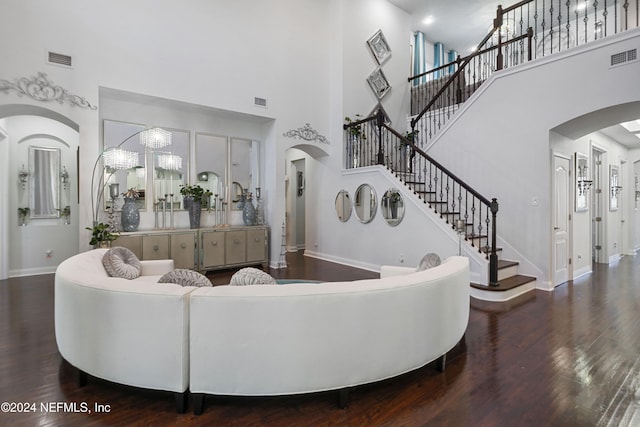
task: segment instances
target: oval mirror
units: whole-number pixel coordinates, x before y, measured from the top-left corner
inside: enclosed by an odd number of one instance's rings
[[[398,189],[393,188],[386,191],[382,197],[381,204],[381,211],[384,218],[389,225],[394,226],[398,225],[402,221],[404,214],[404,201],[401,194]]]
[[[349,220],[352,212],[352,204],[351,199],[349,193],[345,190],[340,190],[337,195],[335,201],[335,207],[338,218],[341,222],[345,222]]]
[[[372,221],[375,216],[377,207],[376,193],[373,187],[368,184],[362,184],[357,188],[355,195],[355,209],[356,215],[359,221],[366,224]]]

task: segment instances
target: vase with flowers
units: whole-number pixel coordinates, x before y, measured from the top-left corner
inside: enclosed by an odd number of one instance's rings
[[[200,228],[200,221],[202,206],[203,202],[207,201],[212,194],[210,190],[206,190],[197,184],[195,185],[180,185],[180,193],[183,197],[185,207],[189,212],[190,229]],[[211,204],[207,202],[207,206],[211,206]]]

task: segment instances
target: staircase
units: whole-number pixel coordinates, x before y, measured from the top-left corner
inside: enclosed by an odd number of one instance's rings
[[[459,113],[461,107],[494,72],[575,47],[640,25],[637,12],[640,0],[599,4],[598,2],[589,3],[579,0],[560,3],[525,0],[504,9],[499,5],[492,29],[480,43],[473,54],[408,79],[411,89],[411,129],[404,136],[384,123],[386,115],[382,110],[365,119],[354,121],[348,120],[344,126],[346,139],[345,156],[347,169],[377,164],[385,166],[417,197],[451,227],[451,232],[463,234],[465,242],[488,261],[488,277],[486,283],[471,283],[471,296],[478,299],[497,302],[510,300],[535,288],[536,277],[519,274],[519,261],[502,259],[502,249],[497,246],[497,215],[499,206],[496,198],[486,198],[426,153],[430,143],[454,115]]]

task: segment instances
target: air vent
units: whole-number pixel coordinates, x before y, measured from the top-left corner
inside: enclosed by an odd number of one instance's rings
[[[630,50],[611,55],[611,66],[619,65],[628,62],[637,60],[637,49]]]
[[[66,66],[71,67],[72,65],[72,57],[68,55],[61,54],[52,52],[48,52],[48,62],[53,64]]]
[[[267,107],[267,100],[263,98],[255,97],[254,99],[254,103],[256,106]]]

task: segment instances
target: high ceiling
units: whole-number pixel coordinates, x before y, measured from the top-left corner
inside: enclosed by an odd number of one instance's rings
[[[498,5],[508,6],[516,2],[502,2],[498,0],[388,0],[411,15],[411,31],[422,31],[430,42],[442,42],[446,50],[455,50],[463,57],[471,53],[473,48],[487,35],[490,30],[495,17]],[[630,148],[640,148],[640,137],[628,131],[619,124],[600,130],[605,135]]]
[[[440,42],[444,44],[446,50],[457,50],[461,56],[465,56],[471,52],[471,48],[477,45],[489,31],[496,14],[497,6],[502,2],[495,0],[388,0],[393,4],[404,10],[412,16],[411,31],[422,31],[430,42]],[[426,17],[431,17],[431,22],[425,22]],[[464,17],[463,21],[459,17]]]

